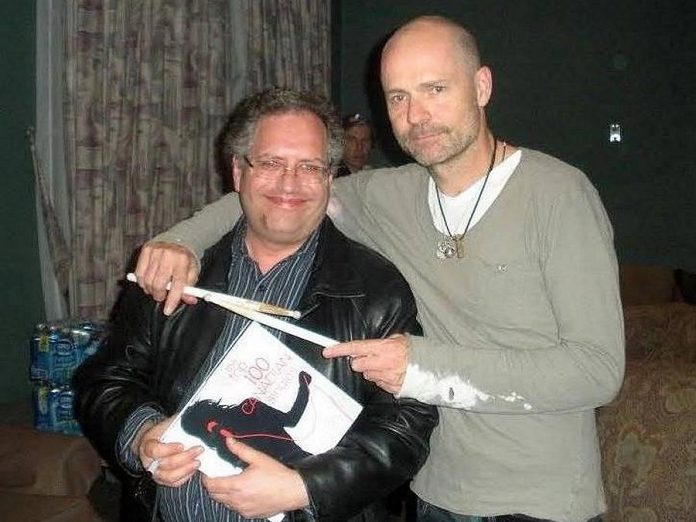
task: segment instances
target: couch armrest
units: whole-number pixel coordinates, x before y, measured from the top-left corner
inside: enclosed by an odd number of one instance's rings
[[[647,305],[629,306],[624,308],[624,316],[627,360],[643,361],[668,359],[691,363],[696,363],[696,306],[685,303],[674,302],[655,305]]]
[[[86,438],[39,431],[31,428],[21,427],[0,426],[0,489],[19,493],[64,496],[85,496],[101,471],[101,460]]]

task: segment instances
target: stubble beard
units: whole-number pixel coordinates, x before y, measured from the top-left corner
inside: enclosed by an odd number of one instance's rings
[[[412,129],[408,132],[396,136],[397,141],[403,150],[417,161],[422,166],[428,168],[443,164],[459,156],[469,148],[475,140],[474,134],[469,134],[457,135],[448,127],[429,128],[427,132],[439,132],[438,143],[433,143],[428,147],[419,147],[417,143],[417,134],[424,131],[417,129]]]

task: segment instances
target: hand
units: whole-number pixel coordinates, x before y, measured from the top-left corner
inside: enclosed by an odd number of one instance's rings
[[[228,449],[248,465],[240,475],[214,478],[203,475],[202,483],[214,500],[221,503],[246,518],[266,518],[282,512],[305,508],[309,503],[309,498],[303,481],[298,472],[287,467],[275,459],[236,440],[230,436],[226,440]]]
[[[184,247],[173,243],[159,242],[149,242],[142,247],[135,271],[139,286],[157,301],[162,301],[166,299],[163,311],[165,315],[170,315],[182,299],[186,304],[194,304],[198,301],[195,297],[183,295],[183,286],[194,284],[198,276],[198,268],[193,254]],[[167,293],[166,286],[171,282],[171,289]]]
[[[410,347],[407,336],[402,334],[396,334],[384,339],[357,341],[342,343],[323,350],[323,357],[332,358],[343,356],[351,357],[351,367],[354,371],[362,373],[364,378],[374,383],[389,393],[396,394],[400,391],[404,380],[409,359]]]
[[[157,461],[157,467],[152,473],[153,480],[158,484],[170,487],[178,487],[184,484],[197,470],[200,464],[197,458],[203,451],[203,446],[195,446],[185,451],[182,444],[176,443],[161,443],[159,439],[171,422],[172,422],[173,416],[157,424],[145,426],[132,445],[133,449],[138,455],[143,466],[148,469],[154,461]]]

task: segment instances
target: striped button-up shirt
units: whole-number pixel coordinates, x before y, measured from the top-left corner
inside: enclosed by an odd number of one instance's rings
[[[228,274],[228,294],[261,301],[292,309],[297,307],[307,283],[316,251],[318,239],[318,229],[310,236],[300,249],[276,265],[263,275],[257,265],[249,256],[244,240],[246,232],[246,221],[242,218],[235,226],[232,244],[232,256]],[[179,488],[158,487],[158,509],[164,521],[185,522],[195,520],[233,522],[248,520],[210,498],[201,481],[201,474],[197,473]],[[230,312],[220,335],[182,401],[183,405],[248,324],[250,320]],[[162,414],[149,407],[141,407],[130,415],[119,435],[118,445],[119,455],[127,468],[136,473],[144,471],[138,458],[130,449],[131,442],[145,422],[163,420]],[[284,334],[275,330],[270,331],[281,339]],[[200,304],[197,306],[214,306],[207,304]]]

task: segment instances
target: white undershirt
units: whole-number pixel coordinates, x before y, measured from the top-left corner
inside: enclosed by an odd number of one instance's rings
[[[484,176],[458,195],[450,196],[440,193],[440,197],[444,214],[451,233],[456,235],[463,233],[481,189],[485,176]],[[521,159],[521,150],[518,150],[492,169],[484,191],[469,225],[469,231],[473,228],[496,199],[515,170]],[[435,228],[444,234],[447,232],[438,203],[435,181],[430,177],[428,197],[430,211]]]

